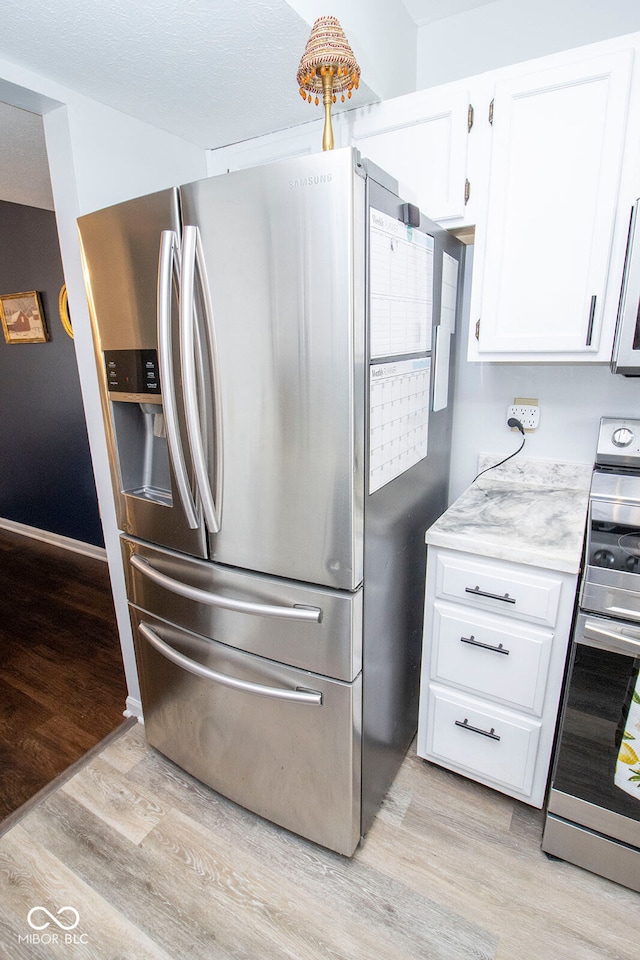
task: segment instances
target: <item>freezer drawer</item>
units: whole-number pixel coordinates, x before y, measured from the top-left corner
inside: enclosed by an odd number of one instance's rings
[[[336,681],[269,661],[187,632],[131,607],[146,734],[149,743],[191,774],[225,796],[265,818],[315,842],[348,856],[352,854],[360,839],[361,780],[361,722],[362,700],[361,675],[350,683]]]
[[[123,537],[122,545],[129,600],[137,606],[193,632],[266,658],[340,680],[351,681],[360,672],[362,663],[362,588],[353,593],[297,583],[190,558]]]

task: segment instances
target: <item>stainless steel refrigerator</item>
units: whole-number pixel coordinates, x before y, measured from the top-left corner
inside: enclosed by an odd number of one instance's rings
[[[425,562],[424,530],[446,508],[451,415],[450,382],[462,245],[397,196],[397,184],[348,148],[218,176],[135,200],[82,217],[79,223],[140,681],[146,735],[151,745],[218,792],[275,823],[340,853],[351,855],[374,817],[416,730]]]

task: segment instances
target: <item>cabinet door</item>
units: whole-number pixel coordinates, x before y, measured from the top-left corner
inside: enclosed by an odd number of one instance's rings
[[[360,113],[353,122],[351,141],[362,154],[399,181],[401,194],[407,189],[413,195],[405,198],[414,201],[428,217],[437,221],[465,217],[467,150],[469,123],[469,95],[466,86],[436,95],[418,94],[389,101],[370,113]]]
[[[497,83],[493,111],[493,138],[487,216],[476,232],[476,268],[481,286],[480,298],[474,297],[470,358],[514,360],[551,359],[607,360],[611,345],[601,341],[602,314],[616,212],[631,72],[631,51],[621,51]],[[473,341],[475,322],[480,319],[477,346]]]

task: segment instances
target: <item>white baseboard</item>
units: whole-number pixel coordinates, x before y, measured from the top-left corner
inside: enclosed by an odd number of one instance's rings
[[[126,708],[123,715],[128,718],[135,717],[138,721],[140,723],[144,724],[141,701],[135,698],[127,697],[126,704]]]
[[[24,536],[54,545],[96,559],[106,561],[107,557],[105,548],[73,539],[11,520],[0,518],[0,528],[8,530]]]

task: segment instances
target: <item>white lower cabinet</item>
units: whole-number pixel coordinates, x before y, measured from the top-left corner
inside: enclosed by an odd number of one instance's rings
[[[494,560],[429,546],[418,740],[418,755],[540,808],[544,802],[575,594],[577,576],[516,563]]]
[[[487,782],[500,788],[531,794],[535,764],[542,721],[518,715],[476,698],[431,683],[429,694],[429,712],[427,726],[427,746],[432,759],[440,758],[445,766],[454,765],[467,773],[470,777]]]

